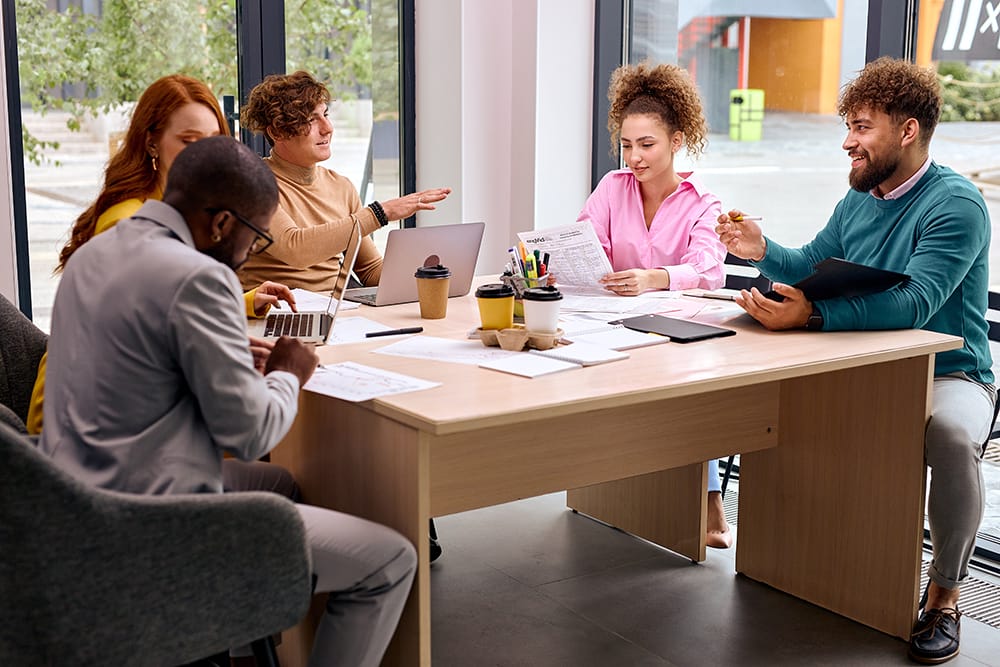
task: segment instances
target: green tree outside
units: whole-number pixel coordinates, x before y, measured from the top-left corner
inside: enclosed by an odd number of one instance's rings
[[[16,0],[21,101],[42,114],[56,109],[70,112],[69,129],[79,131],[83,120],[136,101],[148,84],[161,76],[179,72],[204,80],[218,96],[237,95],[236,0],[104,0],[102,16],[86,15],[73,6],[60,13],[47,8],[45,0]],[[288,70],[306,69],[328,84],[340,100],[370,95],[372,87],[372,22],[368,12],[353,0],[286,0],[286,57]],[[59,147],[52,142],[39,141],[23,130],[25,157],[38,165],[45,157],[45,150]],[[61,94],[68,86],[75,94]]]

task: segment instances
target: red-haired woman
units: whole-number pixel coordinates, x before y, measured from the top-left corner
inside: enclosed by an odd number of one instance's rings
[[[118,221],[131,217],[147,199],[160,199],[171,164],[185,146],[206,137],[229,134],[228,126],[215,96],[205,83],[188,76],[176,74],[160,78],[146,89],[135,106],[122,144],[111,157],[105,170],[103,186],[96,200],[78,217],[71,231],[70,238],[60,253],[58,271],[63,268],[77,249],[96,235],[113,227]],[[265,283],[245,294],[248,315],[261,316],[280,299],[295,303],[287,286],[276,283]],[[46,357],[42,356],[26,423],[30,434],[41,433]],[[243,468],[241,480],[248,475],[257,478],[248,485],[257,488],[273,486],[270,481],[261,481],[261,476],[271,475],[276,467],[244,466],[231,462],[228,469]],[[251,345],[257,364],[262,366],[271,345],[262,341],[251,340]],[[247,482],[240,481],[238,486],[243,487]],[[288,488],[284,495],[294,494]]]

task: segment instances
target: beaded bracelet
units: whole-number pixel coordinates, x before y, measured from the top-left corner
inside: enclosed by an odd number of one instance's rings
[[[371,202],[368,206],[372,211],[380,225],[382,227],[386,226],[389,221],[380,203],[376,200]]]

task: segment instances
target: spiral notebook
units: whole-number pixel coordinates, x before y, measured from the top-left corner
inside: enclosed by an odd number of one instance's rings
[[[585,342],[575,342],[568,345],[561,345],[545,350],[529,350],[532,354],[570,362],[585,366],[590,366],[630,358],[628,353]]]
[[[612,350],[620,351],[670,342],[668,338],[659,335],[639,332],[628,328],[619,323],[613,324],[609,323],[597,329],[590,329],[573,333],[565,333],[563,338],[574,343],[583,343]]]

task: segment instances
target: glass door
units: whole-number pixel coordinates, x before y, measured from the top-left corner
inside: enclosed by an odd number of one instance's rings
[[[321,2],[285,3],[286,71],[305,70],[327,85],[333,98],[329,114],[334,126],[331,157],[321,165],[349,178],[359,192],[363,203],[400,197],[401,179],[400,27],[401,3],[397,0],[328,0]],[[383,250],[388,227],[373,234],[379,248]]]

